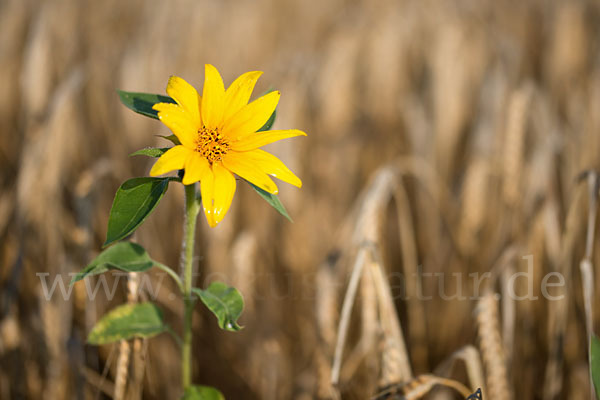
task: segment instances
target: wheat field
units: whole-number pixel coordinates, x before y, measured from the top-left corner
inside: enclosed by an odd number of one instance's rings
[[[101,291],[92,301],[83,284],[74,286],[69,297],[45,296],[42,283],[80,270],[101,250],[114,193],[124,179],[147,175],[153,160],[127,155],[143,147],[167,145],[159,136],[169,132],[161,123],[136,115],[120,104],[116,89],[163,94],[169,75],[178,75],[201,88],[205,62],[219,67],[226,84],[245,71],[264,70],[256,94],[276,87],[282,94],[275,128],[299,128],[309,136],[269,146],[304,182],[302,189],[280,184],[280,196],[294,222],[283,219],[248,187],[240,184],[230,212],[217,229],[210,229],[201,215],[197,250],[198,287],[218,278],[238,288],[246,300],[241,333],[221,332],[211,314],[197,306],[194,318],[194,382],[218,387],[228,399],[462,399],[481,387],[484,399],[589,399],[588,334],[599,327],[595,293],[600,286],[596,213],[600,173],[600,2],[589,0],[560,1],[308,0],[173,1],[1,0],[0,17],[0,399],[176,399],[179,395],[179,350],[168,335],[98,347],[85,344],[87,334],[102,313],[131,299],[131,282],[107,276],[116,293],[110,300]],[[173,185],[155,212],[133,236],[159,261],[177,268],[182,232],[183,190]],[[165,281],[155,299],[175,328],[181,319],[181,302],[171,295],[176,289]],[[163,282],[152,269],[149,282]]]

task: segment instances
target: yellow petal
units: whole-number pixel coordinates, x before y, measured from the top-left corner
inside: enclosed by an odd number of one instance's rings
[[[209,64],[205,64],[205,79],[202,98],[202,104],[201,111],[203,124],[206,128],[211,129],[221,128],[223,123],[223,119],[225,95],[224,85],[221,77],[217,69],[213,66]]]
[[[209,167],[208,161],[197,152],[191,151],[186,160],[184,165],[185,173],[182,182],[185,186],[191,184],[200,180],[205,172]]]
[[[151,170],[150,173],[151,176],[157,176],[174,170],[178,170],[183,168],[185,163],[188,156],[192,151],[181,145],[179,145],[170,149],[166,152],[156,161]]]
[[[213,210],[214,198],[214,174],[212,170],[212,165],[204,171],[200,184],[201,195],[202,199],[203,207],[208,223],[210,227],[215,227],[216,225],[214,218]]]
[[[239,140],[246,136],[255,132],[265,124],[275,110],[277,106],[280,96],[280,91],[274,91],[263,96],[247,105],[242,108],[227,121],[223,127],[223,132],[228,136],[234,140]]]
[[[302,184],[301,180],[290,170],[283,163],[283,162],[273,155],[260,149],[250,151],[242,153],[244,157],[250,160],[261,170],[265,173],[273,176],[283,181],[291,184],[300,188]]]
[[[225,106],[223,120],[226,121],[230,118],[248,103],[249,99],[257,81],[262,74],[262,71],[252,71],[244,74],[239,77],[230,85],[225,94]]]
[[[214,227],[221,222],[229,209],[236,189],[236,180],[232,173],[219,163],[212,163],[212,174],[207,174],[202,178],[201,185],[201,189],[204,211],[210,226]]]
[[[275,142],[279,140],[299,136],[306,136],[306,133],[299,130],[275,130],[271,131],[257,132],[247,136],[238,141],[231,141],[231,149],[237,151],[244,151],[253,150],[265,145]]]
[[[171,103],[157,103],[152,108],[158,111],[159,120],[165,124],[177,137],[183,145],[191,149],[195,148],[195,142],[198,132],[198,126],[192,119],[189,113],[179,106]]]
[[[244,158],[244,153],[230,152],[223,157],[223,165],[225,168],[266,191],[272,194],[277,194],[278,190],[276,185],[269,176],[268,176],[253,163],[249,158]]]
[[[183,109],[189,113],[196,126],[199,126],[200,116],[200,108],[199,95],[195,88],[188,83],[182,78],[175,76],[170,76],[166,90],[168,95],[174,99]]]

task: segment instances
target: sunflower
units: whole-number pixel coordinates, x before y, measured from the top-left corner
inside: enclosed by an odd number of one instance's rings
[[[203,207],[209,226],[214,227],[223,219],[231,204],[236,188],[235,174],[271,194],[278,194],[278,188],[269,175],[301,188],[302,182],[278,158],[260,149],[260,147],[279,140],[307,134],[299,130],[276,130],[257,132],[268,120],[276,108],[280,97],[280,91],[274,91],[248,103],[254,87],[262,72],[258,71],[248,72],[240,76],[226,89],[218,70],[208,63],[205,67],[205,81],[201,98],[195,88],[179,77],[171,76],[165,92],[177,103],[157,103],[153,107],[158,113],[158,117],[182,143],[169,149],[156,162],[149,173],[152,177],[184,168],[183,185],[189,185],[199,181]]]

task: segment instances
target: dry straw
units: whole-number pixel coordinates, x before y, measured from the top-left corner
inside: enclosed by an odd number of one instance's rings
[[[63,398],[114,395],[118,347],[91,350],[83,342],[94,320],[113,304],[97,296],[98,316],[87,300],[84,286],[73,288],[73,298],[64,303],[60,294],[46,302],[37,272],[49,273],[48,279],[80,269],[103,242],[105,222],[118,184],[127,176],[146,176],[152,161],[126,155],[142,147],[169,145],[155,135],[168,133],[158,122],[131,115],[119,103],[114,89],[163,93],[167,76],[177,73],[198,86],[203,78],[199,64],[217,64],[228,82],[243,70],[268,70],[256,91],[282,88],[281,114],[310,134],[298,148],[294,171],[303,178],[303,190],[280,189],[294,223],[283,222],[240,182],[237,189],[241,198],[215,240],[200,236],[199,280],[224,271],[243,286],[248,305],[243,336],[229,342],[205,315],[193,318],[201,340],[217,344],[198,356],[203,365],[223,366],[224,370],[197,366],[197,380],[230,390],[230,398],[370,398],[384,382],[397,388],[424,374],[460,380],[473,392],[481,385],[487,400],[494,391],[547,400],[588,396],[588,333],[597,321],[593,307],[600,277],[592,270],[598,261],[595,197],[590,197],[591,184],[575,183],[581,171],[599,171],[600,61],[596,55],[600,9],[594,0],[501,2],[359,1],[220,2],[188,1],[150,5],[143,1],[122,2],[5,0],[0,7],[0,116],[3,120],[0,153],[0,398]],[[139,389],[149,399],[177,398],[175,346],[159,337],[148,349],[131,342],[124,399]],[[139,232],[140,240],[159,261],[176,267],[181,231],[173,229],[182,196],[170,192]],[[514,259],[498,269],[473,324],[474,300],[442,301],[435,275],[415,277],[412,273],[461,274],[467,296],[474,287],[469,274],[490,272],[490,264],[512,248]],[[517,259],[532,254],[536,301],[513,302],[506,296]],[[566,285],[552,288],[553,301],[540,296],[539,282],[550,272],[561,273]],[[170,300],[166,284],[156,299],[169,318],[180,319],[178,303]],[[406,291],[397,297],[395,275],[403,275]],[[430,396],[447,400],[456,394],[436,389]],[[520,294],[526,279],[517,279],[516,288]],[[418,293],[434,296],[431,300],[418,299]],[[445,288],[454,289],[450,274]]]

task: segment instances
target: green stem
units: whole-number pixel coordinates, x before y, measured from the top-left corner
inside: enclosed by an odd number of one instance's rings
[[[191,385],[191,361],[192,339],[192,314],[194,302],[192,292],[192,280],[195,234],[196,221],[199,210],[199,205],[196,199],[196,185],[185,185],[185,208],[184,237],[182,247],[183,290],[184,302],[184,311],[182,353],[182,384],[184,389]]]
[[[166,326],[166,332],[170,334],[176,342],[180,349],[183,344],[183,342],[181,338],[170,326]]]
[[[155,267],[156,267],[167,273],[177,284],[180,291],[182,294],[184,291],[183,284],[179,275],[168,266],[160,263],[155,263]]]

